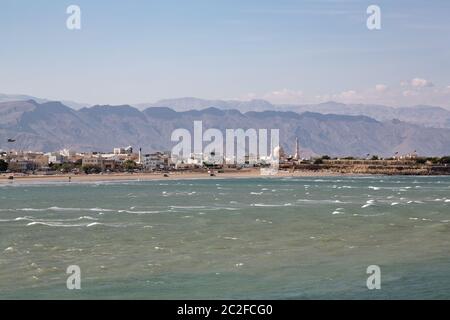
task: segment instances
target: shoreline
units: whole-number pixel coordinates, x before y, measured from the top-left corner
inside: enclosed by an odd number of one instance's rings
[[[275,175],[261,175],[259,170],[248,170],[244,171],[236,171],[220,173],[215,173],[215,177],[206,172],[175,172],[167,173],[169,177],[165,177],[163,173],[122,173],[77,175],[71,174],[49,175],[32,175],[14,176],[13,180],[8,179],[9,174],[0,175],[0,185],[5,184],[9,184],[29,182],[34,182],[38,183],[43,182],[96,182],[123,181],[140,181],[169,180],[174,181],[178,180],[217,179],[237,179],[260,178],[306,177],[325,177],[356,176],[367,176],[363,174],[353,174],[322,171],[294,171],[296,172],[280,171]]]
[[[270,178],[276,179],[289,177],[291,178],[324,177],[359,177],[382,176],[448,176],[450,175],[427,175],[372,173],[355,173],[328,171],[297,170],[293,172],[280,170],[276,175],[261,175],[259,169],[251,169],[253,170],[232,171],[221,173],[217,173],[213,176],[206,172],[174,172],[166,173],[168,176],[163,173],[120,173],[98,174],[82,174],[78,175],[72,174],[46,175],[14,175],[14,179],[8,179],[9,174],[4,174],[0,175],[0,185],[24,184],[29,183],[69,183],[129,181],[161,181],[165,180],[169,181],[188,180],[210,180],[233,179]]]

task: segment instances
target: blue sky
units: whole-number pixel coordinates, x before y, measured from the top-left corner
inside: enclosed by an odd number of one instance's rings
[[[28,94],[51,99],[64,99],[97,104],[112,104],[150,102],[160,99],[190,96],[212,99],[242,99],[263,98],[276,103],[313,103],[331,100],[352,103],[376,103],[392,105],[434,104],[450,107],[450,0],[343,1],[331,0],[290,1],[284,0],[220,0],[108,1],[0,0],[0,92]],[[380,5],[382,30],[371,31],[366,28],[366,8],[372,4]],[[73,3],[81,7],[82,30],[66,29],[66,8]]]

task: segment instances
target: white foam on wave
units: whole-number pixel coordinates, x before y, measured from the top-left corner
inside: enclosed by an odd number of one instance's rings
[[[140,211],[124,210],[118,210],[119,213],[123,213],[138,214],[138,215],[143,214],[149,214],[160,213],[163,211]]]
[[[47,209],[31,208],[22,208],[20,209],[14,209],[17,211],[26,211],[35,212],[39,212],[47,210]]]
[[[177,209],[203,209],[207,207],[203,206],[169,206],[170,208]]]
[[[17,211],[41,212],[50,211],[89,211],[100,212],[105,211],[109,212],[116,211],[111,209],[97,208],[71,208],[65,207],[51,206],[53,207],[45,208],[24,208],[14,209]]]
[[[99,225],[104,225],[102,223],[96,222],[94,222],[92,223],[89,224],[85,226],[87,227],[91,227]]]
[[[374,201],[376,200],[371,199],[367,201],[365,205],[364,203],[363,207],[362,205],[361,208],[366,208],[374,205]]]
[[[89,216],[83,216],[81,217],[80,217],[76,220],[97,220],[99,219]]]
[[[223,239],[228,240],[239,240],[239,238],[235,237],[228,237],[224,236],[226,237],[222,237]]]
[[[256,204],[251,204],[251,206],[258,207],[282,207],[286,205],[284,204],[268,204],[254,203]]]
[[[112,212],[117,211],[112,209],[96,208],[91,208],[87,210],[90,210],[88,211],[101,212]]]
[[[257,222],[272,224],[273,222],[269,220],[261,219],[258,218],[254,220]]]
[[[80,211],[84,209],[80,208],[67,208],[54,206],[54,207],[47,208],[49,209],[47,210],[56,211]]]
[[[20,221],[24,220],[33,221],[33,217],[26,216],[24,217],[18,217],[13,220],[15,221]]]
[[[341,211],[345,209],[343,208],[338,208],[336,209],[332,212],[332,215],[341,215],[345,213]]]
[[[52,227],[78,227],[85,226],[81,224],[77,224],[71,225],[58,223],[44,222],[35,221],[28,223],[26,226],[42,225]]]

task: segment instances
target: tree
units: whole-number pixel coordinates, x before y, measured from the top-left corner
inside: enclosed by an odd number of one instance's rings
[[[0,159],[0,172],[4,172],[8,170],[8,163],[2,159]]]
[[[320,158],[316,159],[315,158],[314,164],[318,165],[319,164],[323,164],[323,160]]]
[[[437,164],[443,159],[441,159],[437,157],[429,157],[428,156],[427,161],[429,161],[433,164]]]
[[[326,155],[323,155],[322,158],[322,160],[330,160],[330,156]]]
[[[60,168],[60,172],[61,171],[66,173],[71,171],[74,167],[74,165],[70,163],[63,163]]]
[[[93,173],[99,173],[101,172],[101,168],[97,166],[90,165],[86,165],[82,167],[82,169],[86,174]]]
[[[441,158],[440,161],[441,164],[450,164],[450,156],[445,156]]]
[[[427,161],[427,159],[425,158],[417,158],[416,161],[417,164],[425,164]]]
[[[123,167],[126,171],[130,171],[133,170],[137,168],[137,163],[132,160],[127,160],[123,163]]]
[[[377,155],[373,155],[371,159],[372,160],[379,160],[379,157]]]

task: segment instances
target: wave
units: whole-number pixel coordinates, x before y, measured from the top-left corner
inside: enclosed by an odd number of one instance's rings
[[[81,227],[85,225],[81,224],[79,224],[71,225],[58,223],[44,222],[34,221],[29,223],[25,226],[43,225],[45,226],[56,227]]]
[[[170,208],[177,209],[203,209],[207,207],[203,206],[169,206]]]
[[[258,203],[254,204],[251,204],[251,206],[260,207],[280,207],[289,206],[293,205],[291,203],[281,204],[265,204]]]
[[[165,212],[163,211],[140,211],[124,210],[118,210],[119,213],[123,213],[138,214],[151,214]]]
[[[366,208],[374,205],[374,201],[376,200],[371,199],[369,200],[368,200],[365,202],[367,203],[360,207],[362,208]]]
[[[102,223],[96,222],[94,222],[92,223],[89,224],[85,226],[87,227],[91,227],[99,225],[104,225]]]
[[[112,209],[96,208],[73,208],[63,207],[51,206],[53,207],[45,208],[21,208],[15,209],[13,210],[20,211],[38,212],[53,211],[85,211],[104,212],[110,212],[117,211]]]
[[[92,208],[88,209],[83,209],[86,210],[97,212],[112,212],[117,211],[112,209],[96,208]]]

